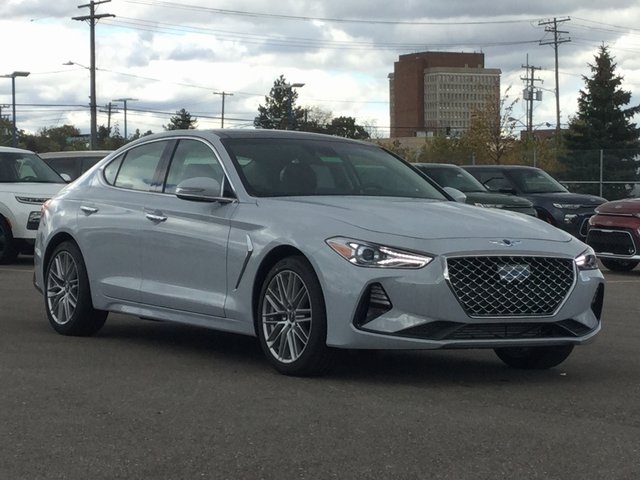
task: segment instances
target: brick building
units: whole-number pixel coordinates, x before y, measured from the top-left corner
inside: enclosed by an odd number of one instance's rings
[[[484,68],[484,53],[421,52],[412,54],[401,55],[398,61],[394,63],[394,72],[389,75],[391,137],[427,136],[438,135],[453,135],[468,128],[472,112],[484,108],[489,100],[499,103],[500,93],[500,69]]]

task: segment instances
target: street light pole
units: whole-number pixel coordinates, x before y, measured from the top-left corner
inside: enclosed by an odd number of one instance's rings
[[[124,136],[125,140],[128,140],[127,127],[127,101],[138,101],[138,99],[134,98],[122,98],[118,99],[114,99],[113,101],[116,102],[123,102],[124,116]]]
[[[22,71],[15,71],[10,74],[2,75],[2,77],[7,78],[11,78],[12,82],[12,146],[15,147],[17,146],[17,139],[16,116],[16,110],[15,87],[15,77],[26,77],[30,75],[30,72]]]

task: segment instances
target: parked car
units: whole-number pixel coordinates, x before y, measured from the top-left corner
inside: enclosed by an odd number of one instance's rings
[[[411,164],[427,175],[442,187],[449,187],[454,188],[464,193],[466,197],[466,203],[477,206],[483,207],[503,209],[534,216],[538,216],[531,202],[525,198],[501,193],[491,192],[467,171],[457,165],[437,163],[416,163]]]
[[[32,253],[40,216],[41,204],[56,193],[66,184],[65,180],[52,169],[33,152],[26,150],[8,147],[0,147],[0,264],[12,263],[19,253]]]
[[[586,242],[592,246],[603,265],[608,269],[615,271],[629,271],[635,268],[640,261],[640,198],[630,198],[604,203],[596,208],[596,214],[589,219],[589,227]]]
[[[389,349],[493,348],[505,364],[520,368],[550,368],[564,361],[575,346],[590,341],[600,330],[604,283],[592,249],[571,235],[528,216],[495,209],[481,209],[453,201],[444,190],[403,161],[375,144],[330,136],[289,131],[245,130],[175,130],[148,136],[132,142],[112,154],[45,204],[34,253],[35,285],[44,295],[46,314],[53,329],[64,335],[92,335],[102,327],[109,311],[256,336],[267,358],[279,372],[293,376],[324,373],[336,348]]]
[[[100,160],[109,154],[112,150],[90,150],[88,151],[70,151],[48,152],[40,153],[39,156],[59,173],[68,175],[71,180],[75,180],[94,165]]]
[[[543,170],[535,167],[510,165],[475,165],[463,167],[491,191],[516,195],[530,200],[533,204],[539,218],[553,225],[570,233],[583,241],[586,236],[588,225],[588,219],[594,214],[595,208],[607,200],[599,196],[580,194],[570,192],[554,178]]]

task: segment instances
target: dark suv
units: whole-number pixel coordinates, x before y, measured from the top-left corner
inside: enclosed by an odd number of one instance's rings
[[[413,166],[428,176],[442,187],[452,187],[464,193],[466,197],[466,203],[476,206],[503,209],[533,216],[537,215],[532,203],[528,200],[524,198],[502,193],[491,192],[469,173],[457,165],[436,163],[414,163]]]
[[[549,174],[538,168],[526,166],[506,165],[474,165],[463,167],[491,191],[503,193],[508,193],[526,198],[532,202],[539,218],[570,233],[581,240],[585,239],[588,226],[588,220],[594,213],[595,207],[607,201],[604,198],[592,195],[578,194],[570,192]]]

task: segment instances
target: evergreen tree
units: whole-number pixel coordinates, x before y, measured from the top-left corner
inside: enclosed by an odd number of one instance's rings
[[[638,180],[636,158],[640,152],[639,129],[631,120],[634,115],[640,111],[640,106],[625,108],[631,100],[631,92],[621,89],[623,78],[615,73],[616,66],[607,46],[602,45],[595,57],[595,64],[589,64],[592,73],[591,77],[582,76],[586,86],[579,94],[577,115],[570,120],[568,132],[563,136],[568,152],[562,159],[565,180],[592,181],[600,179],[600,151],[603,150],[604,181]],[[603,196],[611,200],[626,196],[625,184],[604,184]],[[597,189],[592,189],[590,193],[596,193]]]
[[[269,96],[265,96],[265,106],[259,104],[258,111],[258,115],[254,120],[254,126],[258,128],[287,130],[299,130],[304,121],[304,109],[295,105],[298,95],[297,91],[288,83],[282,74],[275,82],[270,91]]]
[[[176,112],[176,115],[171,117],[169,124],[162,127],[166,130],[191,129],[195,129],[197,126],[197,118],[192,116],[184,108]]]

